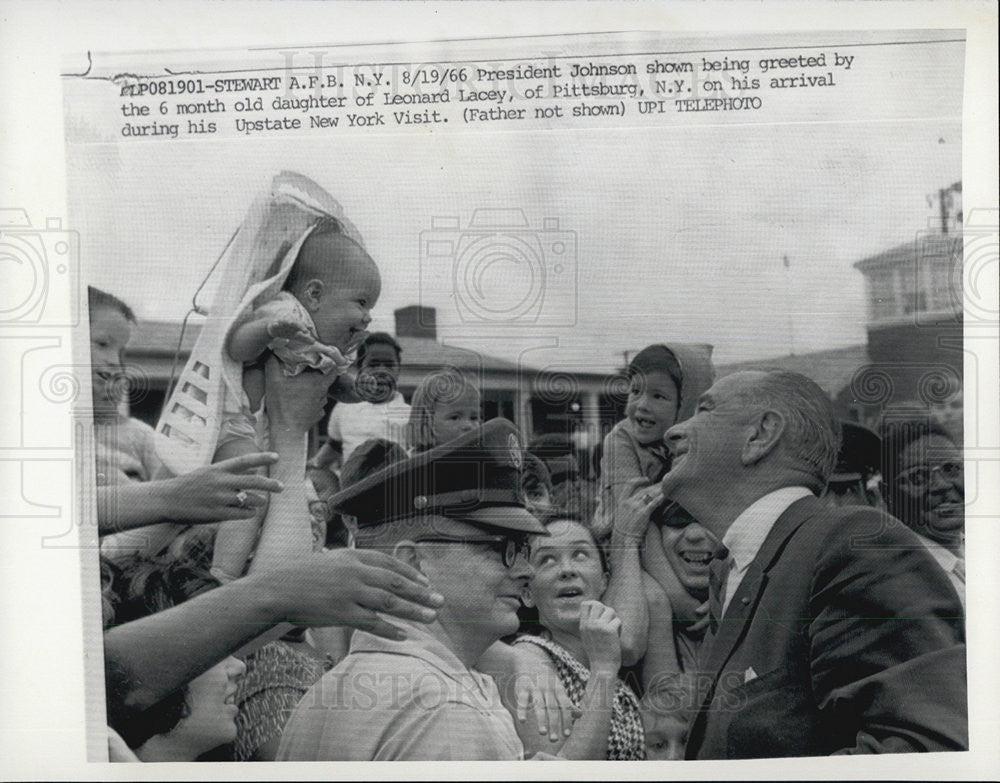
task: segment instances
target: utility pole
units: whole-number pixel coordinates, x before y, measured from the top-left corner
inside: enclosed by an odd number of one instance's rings
[[[792,313],[792,304],[794,300],[792,289],[792,282],[790,270],[790,262],[787,254],[783,256],[783,265],[785,270],[786,286],[786,306],[787,322],[789,337],[789,352],[791,356],[795,356],[794,331],[794,321]]]

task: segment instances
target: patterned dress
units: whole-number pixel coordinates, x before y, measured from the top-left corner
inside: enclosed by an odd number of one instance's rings
[[[316,657],[298,649],[301,645],[291,645],[281,640],[266,644],[246,657],[246,673],[238,682],[237,701],[239,712],[236,718],[237,735],[232,747],[232,759],[239,761],[251,760],[259,747],[280,735],[294,708],[308,689],[323,676],[325,667]]]
[[[644,760],[646,756],[644,732],[637,698],[634,693],[623,681],[618,679],[608,744],[607,760]],[[526,635],[516,639],[513,644],[530,643],[542,648],[553,661],[565,689],[575,707],[580,707],[591,672],[567,650],[555,642],[536,636]]]

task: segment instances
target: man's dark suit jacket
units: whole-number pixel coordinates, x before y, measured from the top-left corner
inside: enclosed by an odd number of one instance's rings
[[[688,758],[711,759],[824,755],[842,753],[967,750],[966,670],[963,608],[946,575],[911,531],[885,512],[862,507],[827,508],[812,496],[797,501],[778,519],[734,595],[715,635],[706,640],[699,657],[696,700],[686,752]]]

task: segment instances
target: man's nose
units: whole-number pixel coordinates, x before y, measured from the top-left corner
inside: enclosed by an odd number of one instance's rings
[[[528,559],[523,553],[519,552],[515,558],[514,562],[508,567],[508,575],[510,578],[521,582],[520,587],[525,587],[532,572]]]
[[[665,440],[673,453],[684,438],[684,429],[683,424],[675,424],[667,430],[664,436]]]
[[[943,475],[943,471],[934,469],[931,473],[929,490],[933,492],[939,493],[948,491],[954,486],[954,482]]]
[[[365,327],[366,327],[371,323],[372,319],[371,311],[369,309],[365,309],[364,314],[362,321]]]

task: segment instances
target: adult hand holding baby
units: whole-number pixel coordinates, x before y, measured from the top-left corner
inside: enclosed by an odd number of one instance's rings
[[[265,364],[265,391],[272,436],[277,437],[281,434],[303,435],[324,416],[328,391],[338,377],[333,373],[325,374],[308,370],[293,376],[285,376],[277,359],[271,355]]]

